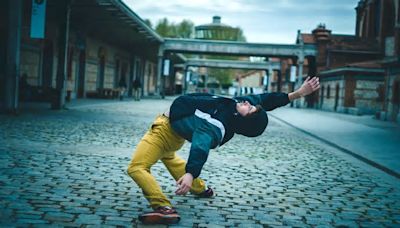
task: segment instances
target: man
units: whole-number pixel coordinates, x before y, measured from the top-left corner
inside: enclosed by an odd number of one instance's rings
[[[121,100],[122,101],[125,94],[126,86],[126,84],[125,77],[121,77],[119,83],[119,100]]]
[[[154,210],[139,216],[139,220],[146,224],[171,224],[179,222],[180,218],[177,212],[162,191],[155,179],[150,173],[150,169],[158,160],[162,161],[176,181],[178,187],[175,192],[178,195],[184,195],[190,192],[200,197],[211,197],[215,194],[211,188],[207,188],[205,182],[199,178],[202,168],[207,159],[209,150],[221,146],[230,140],[235,133],[250,137],[256,137],[263,133],[268,123],[266,112],[285,105],[294,100],[310,94],[320,88],[317,77],[311,79],[308,77],[299,89],[288,94],[284,93],[268,93],[238,97],[233,99],[215,96],[208,94],[190,94],[181,96],[174,100],[169,110],[162,115],[158,116],[137,147],[127,171],[132,178],[142,190],[144,195]],[[187,163],[175,154],[181,148],[185,140],[192,142]]]
[[[135,101],[139,101],[140,99],[140,95],[141,83],[139,77],[136,77],[132,84],[134,92],[134,97]]]

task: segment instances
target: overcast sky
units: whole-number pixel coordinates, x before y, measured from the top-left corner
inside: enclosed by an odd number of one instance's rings
[[[359,0],[169,0],[165,1],[145,0],[123,0],[129,7],[143,19],[148,19],[152,22],[153,26],[161,19],[165,17],[171,22],[178,23],[185,19],[191,20],[196,25],[211,23],[213,15],[218,15],[222,17],[221,22],[234,27],[239,27],[243,30],[248,42],[267,43],[285,43],[290,44],[295,42],[297,31],[299,28],[302,32],[309,33],[319,24],[322,23],[335,34],[354,34],[355,28],[355,8]]]

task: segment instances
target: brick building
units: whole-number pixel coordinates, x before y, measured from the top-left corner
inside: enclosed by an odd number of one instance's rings
[[[304,75],[316,75],[320,77],[321,89],[318,93],[310,96],[305,99],[307,106],[333,111],[357,114],[376,114],[376,116],[386,120],[399,121],[400,79],[400,0],[361,0],[355,9],[357,14],[356,21],[355,35],[348,35],[334,34],[323,25],[319,25],[311,34],[299,33],[297,37],[296,43],[302,42],[316,45],[319,53],[315,59],[307,57],[304,66]],[[292,59],[282,60],[282,72],[287,74],[288,69],[297,62]],[[282,83],[285,83],[285,77],[281,77]]]
[[[137,77],[141,79],[144,95],[155,93],[156,87],[157,54],[159,45],[164,41],[132,11],[121,0],[82,0],[78,1],[62,0],[33,1],[8,0],[0,2],[0,66],[0,110],[8,112],[17,112],[20,99],[50,102],[53,108],[61,108],[65,102],[71,99],[89,97],[115,97],[118,93],[119,84],[125,84],[127,88],[127,96],[132,94],[132,80]],[[44,3],[44,32],[43,37],[34,37],[32,30],[41,26],[34,23],[34,15]],[[21,88],[21,85],[29,84],[29,89]],[[22,74],[24,82],[20,83]]]
[[[254,94],[258,94],[264,92],[265,87],[264,83],[266,72],[267,71],[254,70],[250,70],[252,71],[246,71],[248,72],[242,74],[238,74],[239,86],[241,90],[239,94],[241,95]]]

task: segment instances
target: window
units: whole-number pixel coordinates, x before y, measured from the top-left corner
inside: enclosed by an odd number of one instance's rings
[[[72,80],[72,69],[73,59],[74,51],[73,47],[69,47],[68,49],[67,58],[67,78],[68,80]]]
[[[397,21],[400,25],[400,3],[398,0],[397,3]]]
[[[326,94],[328,100],[330,97],[330,85],[328,85],[327,90],[327,96]]]
[[[393,86],[392,102],[395,104],[400,104],[400,81],[396,81]]]
[[[380,28],[381,12],[381,2],[380,0],[376,0],[374,7],[375,11],[374,14],[374,34],[375,36],[379,35]]]
[[[376,101],[380,102],[384,102],[385,94],[385,89],[383,84],[382,84],[378,86],[377,90],[378,96],[376,100]]]

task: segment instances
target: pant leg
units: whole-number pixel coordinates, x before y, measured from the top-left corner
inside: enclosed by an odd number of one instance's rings
[[[186,165],[186,161],[178,156],[177,154],[176,156],[176,152],[168,152],[161,160],[167,168],[168,170],[175,180],[177,180],[183,176],[186,172],[185,169]],[[190,192],[194,194],[198,194],[203,192],[206,188],[205,182],[201,179],[196,177],[193,181],[192,186]]]
[[[163,157],[166,151],[177,150],[182,146],[184,139],[178,136],[170,127],[168,118],[160,115],[153,123],[151,128],[142,139],[138,145],[132,159],[127,171],[129,175],[138,185],[142,190],[144,195],[149,202],[152,208],[156,208],[160,206],[171,206],[171,203],[163,193],[155,178],[150,174],[150,168],[159,160]]]

